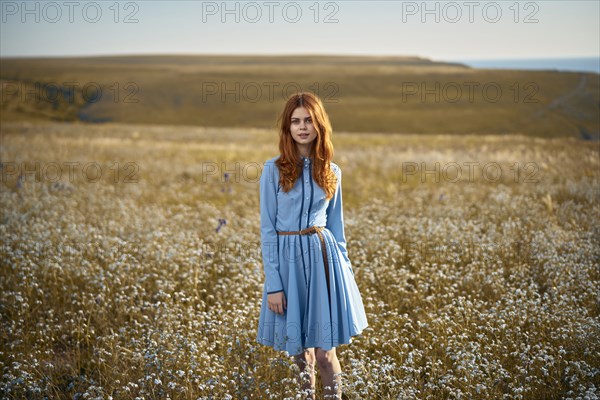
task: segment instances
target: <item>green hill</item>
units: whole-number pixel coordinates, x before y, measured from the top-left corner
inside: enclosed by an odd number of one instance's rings
[[[314,91],[323,98],[336,131],[367,132],[503,134],[514,133],[546,137],[569,136],[589,139],[600,137],[600,75],[592,73],[572,73],[549,71],[474,69],[461,64],[443,63],[415,57],[303,56],[171,56],[148,55],[77,58],[0,59],[1,99],[1,121],[48,120],[97,122],[109,121],[131,123],[273,128],[286,96],[299,89]]]

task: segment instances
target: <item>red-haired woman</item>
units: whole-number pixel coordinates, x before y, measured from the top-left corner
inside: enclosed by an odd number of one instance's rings
[[[293,356],[303,375],[308,375],[309,379],[301,381],[304,390],[309,390],[314,399],[315,378],[314,369],[316,360],[326,394],[341,397],[341,369],[336,353],[336,346],[351,343],[351,337],[360,334],[368,325],[361,297],[347,252],[343,216],[342,189],[342,170],[333,161],[332,127],[321,100],[314,94],[306,92],[294,95],[288,99],[279,120],[279,155],[266,161],[260,180],[261,245],[265,276],[257,339],[259,343],[284,351]]]

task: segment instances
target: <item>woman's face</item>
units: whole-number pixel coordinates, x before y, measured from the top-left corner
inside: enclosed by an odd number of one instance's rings
[[[308,111],[303,107],[298,107],[293,112],[291,118],[291,123],[290,127],[291,135],[298,145],[308,145],[313,142],[317,135],[312,119]]]

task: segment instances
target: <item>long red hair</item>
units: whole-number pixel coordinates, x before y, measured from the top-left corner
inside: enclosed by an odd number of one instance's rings
[[[301,92],[293,95],[288,99],[282,112],[278,119],[279,133],[279,144],[280,156],[276,162],[279,169],[281,187],[284,192],[290,191],[301,174],[302,170],[302,160],[290,130],[292,113],[296,108],[303,107],[307,110],[311,117],[317,134],[312,146],[310,156],[313,161],[313,168],[312,172],[313,178],[326,194],[326,199],[332,199],[337,185],[337,178],[330,165],[334,152],[333,145],[331,140],[332,128],[329,118],[319,97],[309,92]]]

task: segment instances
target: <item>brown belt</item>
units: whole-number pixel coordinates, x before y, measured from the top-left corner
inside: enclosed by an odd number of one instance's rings
[[[328,261],[326,246],[325,240],[321,232],[325,227],[312,226],[303,230],[297,231],[277,231],[277,235],[304,235],[317,233],[321,242],[321,246],[323,258],[325,269],[326,282],[327,282],[328,297],[330,297],[330,289]]]

